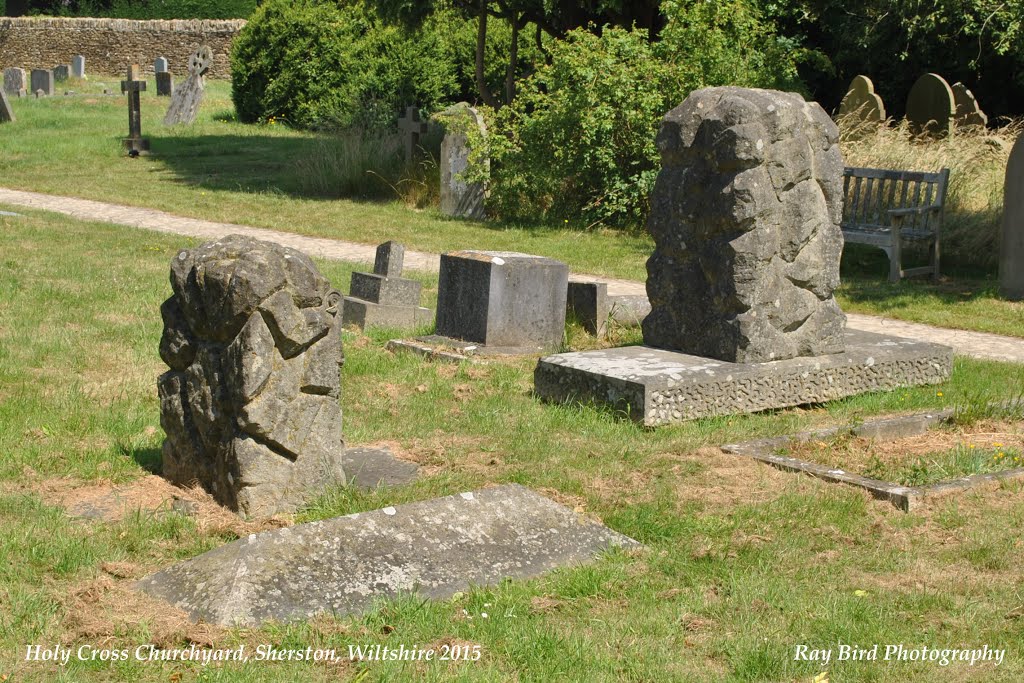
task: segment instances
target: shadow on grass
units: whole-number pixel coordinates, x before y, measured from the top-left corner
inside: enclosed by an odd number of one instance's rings
[[[134,460],[138,465],[151,474],[158,475],[162,474],[162,456],[161,449],[154,447],[134,448],[122,445],[120,448],[122,454]]]

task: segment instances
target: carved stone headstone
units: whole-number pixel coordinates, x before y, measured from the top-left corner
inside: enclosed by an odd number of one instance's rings
[[[886,120],[886,112],[881,97],[875,93],[873,82],[866,76],[858,75],[852,81],[848,90],[841,103],[838,115],[838,122],[841,128],[854,136],[866,132]]]
[[[428,129],[427,122],[421,120],[418,109],[411,106],[406,109],[405,113],[398,121],[399,130],[402,135],[405,153],[405,159],[407,163],[413,160],[416,148],[420,145],[420,136],[426,134]]]
[[[71,75],[77,78],[85,78],[85,66],[86,60],[83,55],[78,55],[73,57],[71,63]]]
[[[489,174],[489,159],[476,160],[473,156],[473,146],[481,144],[487,133],[485,122],[477,110],[465,103],[459,103],[441,113],[438,117],[445,126],[445,134],[441,145],[440,162],[440,208],[443,215],[481,220],[485,217],[486,185],[480,182],[467,182],[466,175],[480,170]],[[474,162],[483,166],[483,170],[472,168]]]
[[[1004,298],[1015,300],[1024,299],[1024,134],[1017,139],[1009,157],[1006,171],[1004,189],[1004,205],[999,263],[1000,293]]]
[[[178,253],[171,261],[171,283],[174,294],[161,306],[164,328],[159,354],[171,369],[158,379],[162,424],[167,436],[163,446],[164,477],[180,485],[197,481],[221,503],[248,516],[262,516],[295,509],[310,495],[331,484],[344,483],[340,371],[342,360],[340,297],[305,254],[283,246],[235,235]]]
[[[43,96],[53,96],[55,92],[54,74],[52,70],[36,69],[31,70],[31,90],[37,94],[42,90]]]
[[[6,94],[1,88],[0,90],[0,123],[11,122],[15,122],[16,118],[14,114]]]
[[[141,136],[141,92],[146,90],[147,86],[146,81],[141,79],[141,73],[138,65],[133,65],[128,68],[126,80],[121,82],[121,92],[128,95],[128,110],[129,132],[128,137],[123,140],[124,146],[135,155],[147,151],[149,147],[149,141]]]
[[[647,264],[647,289],[652,311],[642,324],[646,345],[732,362],[752,363],[842,352],[845,318],[832,295],[839,282],[839,264],[843,243],[841,230],[843,163],[838,144],[838,128],[818,104],[805,102],[798,94],[722,86],[698,90],[664,117],[657,141],[663,164],[653,192],[648,229],[655,241],[655,250]]]
[[[952,133],[956,107],[953,93],[948,83],[940,75],[929,73],[921,76],[914,84],[909,92],[906,107],[906,116],[912,135],[926,137],[945,137]]]
[[[973,93],[962,83],[956,83],[952,87],[956,110],[954,115],[957,127],[986,126],[988,120],[987,116],[981,109]]]
[[[344,298],[343,315],[344,323],[361,329],[376,328],[412,329],[429,323],[431,319],[431,310],[419,306],[421,284],[417,281],[400,277],[402,276],[405,247],[393,240],[377,246],[373,273],[353,272],[351,276],[350,295]]]
[[[9,94],[16,96],[20,96],[26,89],[26,77],[25,70],[21,68],[13,67],[4,70],[3,90]]]
[[[59,65],[54,67],[53,72],[55,81],[60,82],[68,80],[71,72],[71,66],[67,64]]]
[[[157,58],[154,62],[154,73],[161,73],[169,71],[169,64],[166,58],[161,56]]]
[[[173,75],[167,71],[163,71],[155,73],[156,89],[156,95],[160,97],[173,97],[174,89]]]
[[[175,91],[172,97],[171,103],[164,119],[164,125],[172,125],[181,123],[188,124],[194,123],[202,100],[205,88],[205,75],[212,65],[213,55],[211,48],[203,45],[189,58],[188,71],[188,76]]]

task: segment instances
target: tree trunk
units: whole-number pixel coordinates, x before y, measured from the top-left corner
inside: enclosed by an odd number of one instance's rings
[[[484,69],[488,13],[487,8],[488,0],[480,0],[479,4],[478,27],[475,61],[475,75],[479,93],[484,104],[498,110],[500,105],[491,92],[486,82],[486,77]]]
[[[505,91],[506,99],[506,104],[511,104],[515,97],[516,93],[516,75],[518,59],[518,42],[521,22],[521,18],[512,13],[509,20],[512,27],[512,33],[509,60],[506,71]]]

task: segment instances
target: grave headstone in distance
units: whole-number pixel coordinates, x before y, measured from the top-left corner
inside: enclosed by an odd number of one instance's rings
[[[408,163],[412,161],[416,150],[420,143],[420,136],[427,134],[427,122],[421,120],[418,109],[410,105],[403,116],[399,118],[398,124],[400,133],[402,136],[405,153],[405,161]]]
[[[489,159],[478,160],[473,157],[473,144],[482,144],[487,134],[486,124],[477,110],[465,103],[460,103],[449,108],[437,116],[446,129],[441,145],[440,160],[440,210],[445,216],[481,220],[485,218],[486,184],[478,181],[468,182],[466,175],[478,176],[481,169],[486,176],[489,172]],[[482,165],[483,169],[470,167],[474,162]]]
[[[4,90],[0,89],[0,123],[11,122],[15,122],[16,118],[11,107],[10,103]]]
[[[953,92],[948,83],[940,75],[928,73],[921,76],[913,85],[908,95],[906,106],[906,117],[912,134],[921,137],[945,137],[952,133],[956,108]]]
[[[53,96],[55,92],[55,88],[54,75],[52,70],[36,69],[31,70],[31,91],[35,93],[38,98],[41,90],[43,96]]]
[[[129,132],[128,137],[123,140],[124,145],[130,154],[137,155],[149,150],[149,141],[141,136],[141,92],[146,90],[147,86],[146,81],[141,79],[141,74],[138,64],[129,67],[127,71],[127,79],[121,82],[121,92],[128,95],[128,112]]]
[[[1024,135],[1019,135],[1011,151],[1006,168],[1004,190],[1004,206],[999,261],[1000,295],[1007,299],[1016,300],[1024,299]]]
[[[85,78],[85,65],[86,61],[85,57],[81,55],[73,56],[71,63],[71,75],[77,78]]]
[[[213,53],[210,47],[203,45],[189,58],[188,74],[185,80],[174,90],[168,110],[163,121],[164,125],[191,124],[195,122],[205,89],[205,75],[213,64]]]
[[[410,330],[429,323],[432,316],[430,310],[419,306],[421,285],[418,281],[402,278],[404,254],[404,246],[393,240],[377,246],[373,273],[352,272],[349,296],[344,297],[343,314],[343,323],[363,329],[383,327]]]

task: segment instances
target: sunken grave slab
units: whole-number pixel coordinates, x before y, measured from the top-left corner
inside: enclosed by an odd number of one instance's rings
[[[734,363],[642,346],[552,355],[541,359],[535,371],[535,392],[540,398],[554,402],[583,401],[610,405],[649,427],[704,417],[745,413],[834,400],[860,393],[944,382],[951,373],[953,352],[951,347],[908,339],[858,331],[845,332],[845,352],[815,357],[802,357],[762,363]]]
[[[639,543],[521,486],[513,484],[304,524],[249,536],[142,579],[135,586],[188,612],[193,619],[224,625],[256,626],[270,619],[284,621],[309,618],[325,611],[339,616],[364,612],[380,599],[413,592],[425,598],[445,599],[472,586],[494,585],[507,578],[528,579],[555,569],[586,563],[610,547],[637,548]]]

